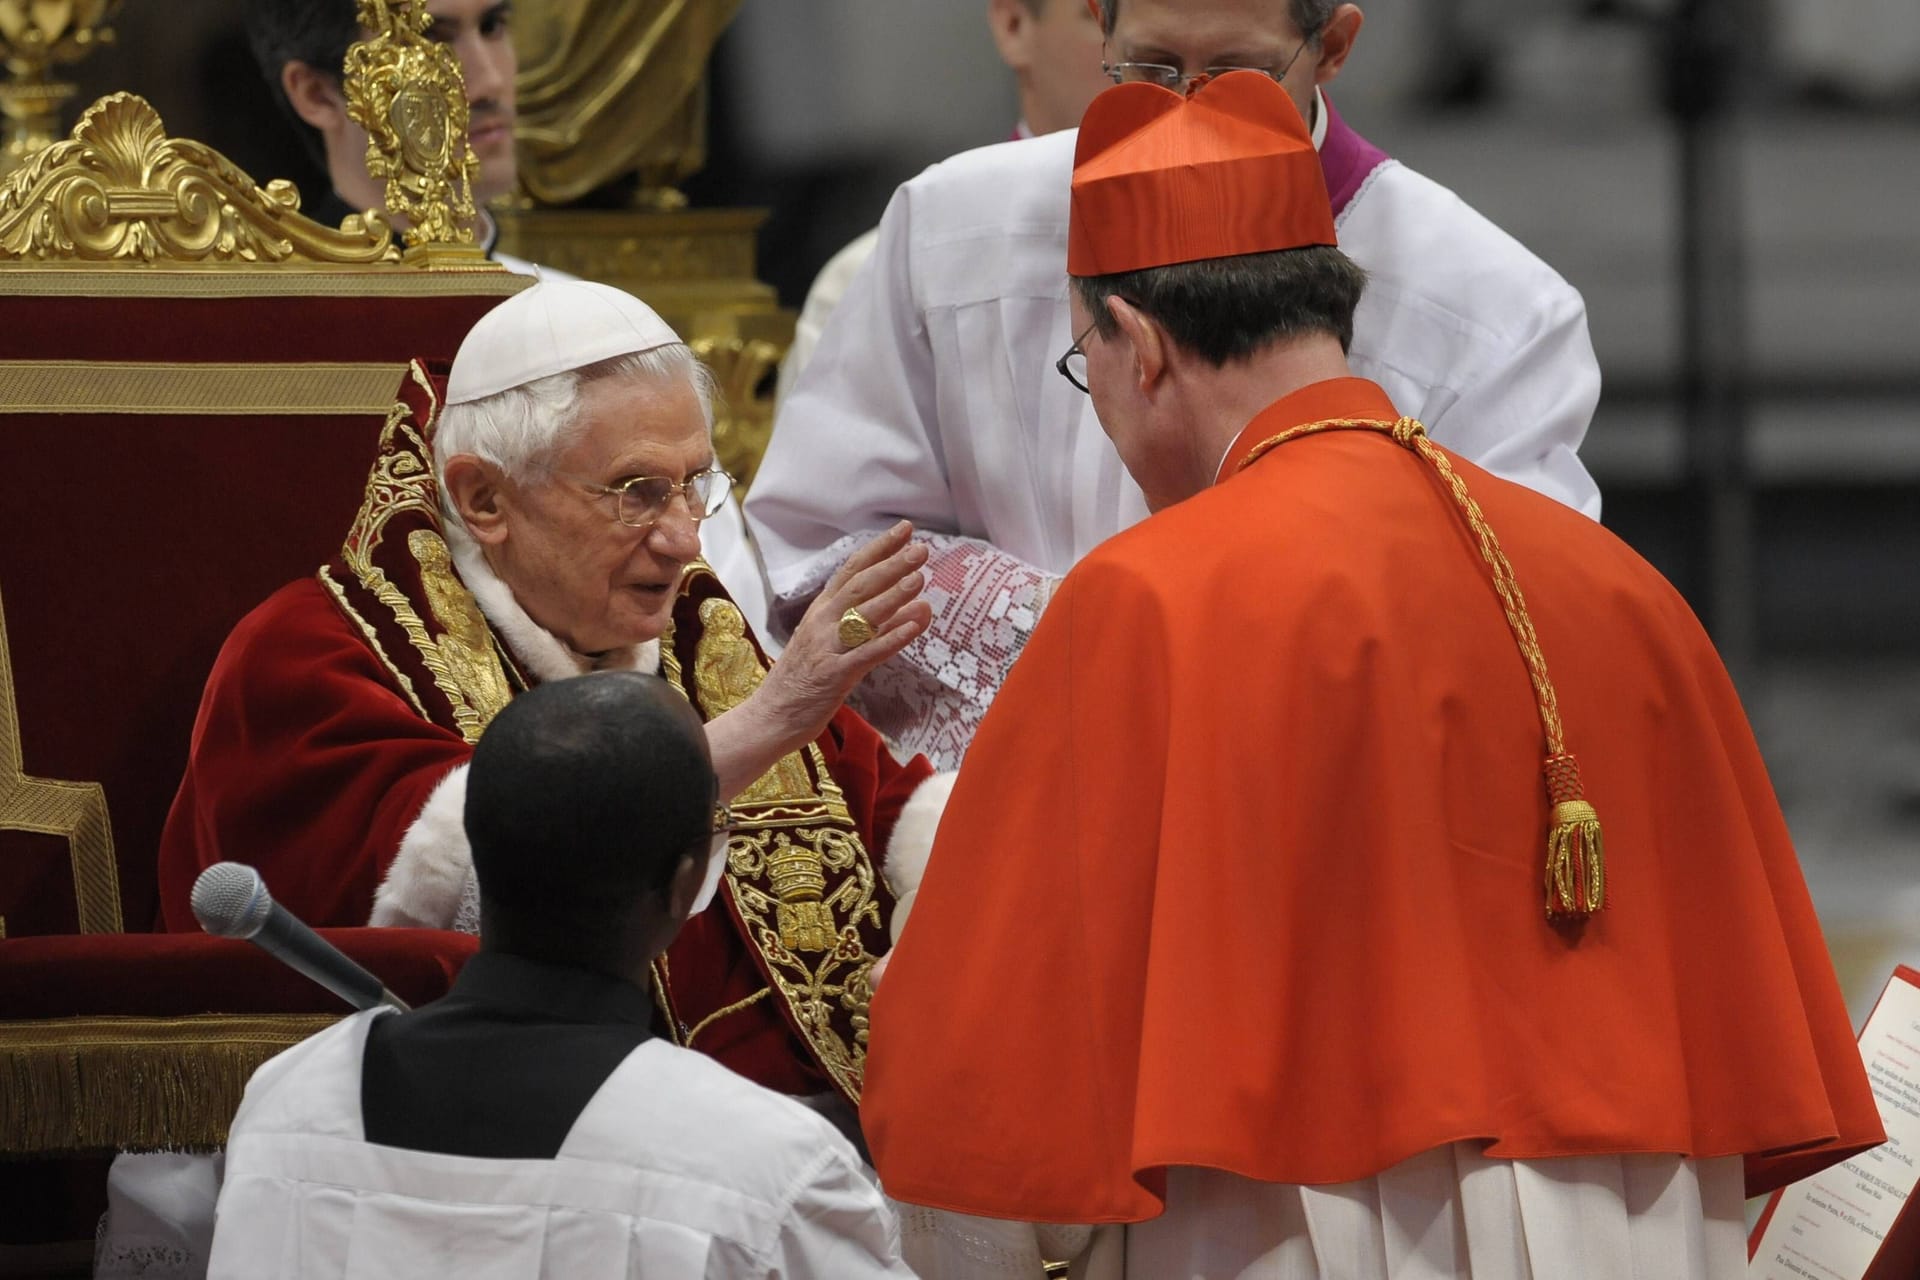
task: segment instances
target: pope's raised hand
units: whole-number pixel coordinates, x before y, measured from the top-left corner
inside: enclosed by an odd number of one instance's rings
[[[759,694],[768,697],[769,709],[790,729],[804,729],[804,737],[816,736],[866,673],[898,653],[927,629],[932,617],[931,605],[919,598],[926,584],[921,570],[929,556],[925,547],[912,541],[912,524],[902,521],[865,544],[843,564],[812,603],[771,670]]]

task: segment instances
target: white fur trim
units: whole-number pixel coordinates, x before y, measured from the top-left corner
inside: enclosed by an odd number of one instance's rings
[[[447,521],[446,538],[460,577],[474,596],[487,620],[496,628],[530,675],[542,682],[577,676],[596,670],[632,670],[653,674],[660,667],[660,647],[657,639],[596,661],[575,652],[532,619],[521,607],[509,588],[490,567],[479,545],[455,522]]]
[[[946,772],[933,775],[920,785],[904,805],[891,834],[884,863],[884,875],[896,899],[890,929],[893,941],[897,944],[924,875],[940,821],[958,773]]]
[[[378,926],[452,928],[471,866],[470,846],[464,828],[463,813],[469,766],[462,763],[438,783],[403,838],[398,852],[377,892],[368,924]]]

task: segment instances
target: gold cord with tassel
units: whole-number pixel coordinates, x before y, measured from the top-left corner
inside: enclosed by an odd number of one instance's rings
[[[1299,425],[1258,443],[1238,465],[1241,470],[1278,445],[1302,436],[1331,430],[1358,429],[1384,433],[1425,460],[1445,483],[1465,517],[1489,569],[1507,621],[1528,670],[1548,748],[1544,768],[1551,811],[1544,876],[1546,916],[1551,920],[1581,921],[1604,907],[1607,887],[1602,835],[1597,813],[1584,797],[1577,762],[1565,745],[1557,698],[1521,589],[1491,527],[1444,452],[1429,439],[1421,422],[1403,417],[1396,422],[1362,419],[1337,419]]]

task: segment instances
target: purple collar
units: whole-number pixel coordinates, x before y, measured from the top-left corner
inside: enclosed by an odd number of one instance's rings
[[[1340,217],[1369,176],[1389,158],[1384,152],[1346,125],[1329,98],[1322,94],[1322,100],[1328,114],[1328,126],[1320,153],[1324,175],[1335,218]]]

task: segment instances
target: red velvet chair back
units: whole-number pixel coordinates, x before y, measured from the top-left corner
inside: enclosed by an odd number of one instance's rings
[[[239,266],[193,271],[137,266],[65,271],[0,263],[0,915],[6,935],[150,930],[156,917],[155,850],[181,772],[201,687],[231,625],[280,585],[312,571],[335,554],[356,508],[379,430],[410,357],[450,359],[472,321],[527,281],[500,273],[431,273],[400,266],[292,270]]]

